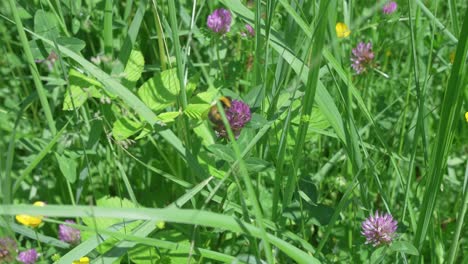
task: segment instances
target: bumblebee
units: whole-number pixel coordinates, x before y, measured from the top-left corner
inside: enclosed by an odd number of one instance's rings
[[[212,106],[211,107],[208,113],[208,117],[210,121],[214,124],[218,126],[222,126],[223,124],[222,118],[220,113],[218,110],[217,104],[216,104]],[[223,96],[219,100],[220,102],[223,106],[223,108],[225,111],[231,107],[231,99],[232,98]]]

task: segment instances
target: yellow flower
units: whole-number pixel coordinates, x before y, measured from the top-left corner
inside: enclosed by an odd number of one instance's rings
[[[33,216],[22,214],[20,215],[16,215],[16,217],[15,217],[18,222],[26,226],[32,227],[34,228],[38,226],[42,223],[42,216]],[[33,204],[35,206],[45,206],[45,203],[40,201],[38,201]]]
[[[338,38],[345,38],[349,36],[351,32],[346,24],[341,22],[338,22],[336,25],[336,33]]]
[[[74,264],[88,264],[90,263],[90,259],[87,257],[83,257],[78,260],[75,260],[71,263]]]
[[[466,122],[468,122],[468,112],[466,112],[465,115]]]

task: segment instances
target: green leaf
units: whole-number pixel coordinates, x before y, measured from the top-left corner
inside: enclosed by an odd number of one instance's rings
[[[125,74],[125,80],[127,81],[134,86],[134,85],[141,77],[141,75],[143,71],[145,62],[144,59],[143,55],[140,51],[134,50],[132,50],[129,59],[126,64],[124,72]]]
[[[412,243],[404,241],[394,241],[390,246],[390,250],[394,251],[395,252],[399,252],[412,255],[419,255],[419,253],[417,249]]]
[[[57,39],[57,43],[70,49],[71,50],[76,52],[77,53],[78,53],[83,49],[85,48],[86,44],[83,40],[77,38],[71,37],[60,37]]]
[[[123,140],[135,134],[143,128],[143,124],[139,121],[135,121],[127,117],[123,117],[114,122],[112,130],[112,134],[115,139],[118,140]]]
[[[51,40],[52,40],[56,39],[59,35],[59,31],[58,24],[55,17],[52,13],[48,12],[46,12],[43,10],[39,10],[35,12],[34,21],[34,32],[45,37]]]
[[[72,98],[75,108],[78,108],[84,104],[89,97],[101,98],[102,94],[96,87],[102,88],[102,85],[97,81],[92,78],[88,77],[81,73],[75,70],[71,69],[69,73],[70,88],[66,91],[63,106],[63,110],[73,110]]]
[[[198,83],[199,85],[200,73],[197,73],[190,77],[186,86],[187,97],[190,98],[195,90],[197,86]]]
[[[70,85],[76,85],[82,87],[97,86],[95,87],[101,88],[103,87],[101,83],[98,81],[79,72],[73,69],[71,69],[69,73],[69,79]]]
[[[131,261],[136,264],[152,264],[157,263],[157,262],[160,258],[158,253],[155,248],[155,247],[138,244],[127,252],[129,256]]]
[[[157,74],[152,78],[147,81],[139,88],[138,93],[139,96],[145,104],[150,108],[155,111],[159,111],[169,106],[173,105],[177,101],[177,97],[180,91],[180,87],[178,77],[175,69],[170,69]]]
[[[160,120],[161,121],[165,123],[169,123],[174,121],[180,114],[180,112],[166,112],[162,113],[157,116]]]
[[[185,114],[191,119],[201,120],[205,120],[207,118],[207,114],[211,106],[210,104],[189,104],[184,111],[184,115]]]
[[[77,164],[74,160],[58,154],[59,153],[55,153],[55,156],[59,164],[59,166],[60,170],[68,182],[73,183],[76,181],[76,176]]]
[[[216,98],[219,92],[215,89],[213,88],[211,89],[207,89],[209,90],[196,94],[192,99],[191,97],[190,103],[195,104],[209,104],[211,105]]]
[[[73,18],[72,21],[72,33],[74,34],[78,33],[79,30],[81,26],[81,24],[80,20],[76,19],[78,18]]]
[[[65,97],[63,104],[63,110],[68,110],[66,111],[73,110],[75,106],[76,110],[77,109],[83,105],[89,97],[97,97],[97,98],[101,97],[101,95],[99,91],[93,86],[92,86],[88,88],[82,88],[78,86],[72,84],[66,92]]]
[[[229,146],[219,144],[209,145],[208,150],[210,151],[215,155],[216,159],[223,160],[230,162],[230,163],[235,161],[235,155],[232,149]]]
[[[245,160],[245,164],[248,171],[254,173],[263,172],[271,170],[274,170],[274,168],[271,163],[268,162],[262,159],[255,157],[250,157],[246,159]]]
[[[380,263],[384,259],[387,247],[379,247],[373,252],[370,259],[370,263],[372,264],[376,264]]]

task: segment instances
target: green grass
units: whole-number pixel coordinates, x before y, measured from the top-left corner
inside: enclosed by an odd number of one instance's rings
[[[20,251],[35,249],[42,254],[37,263],[70,263],[86,255],[95,263],[461,263],[467,258],[466,227],[468,166],[467,159],[468,123],[464,116],[468,109],[467,55],[468,49],[468,10],[466,1],[398,1],[397,12],[386,16],[381,10],[387,1],[284,1],[211,0],[205,1],[17,0],[0,2],[0,36],[2,43],[0,62],[0,149],[0,238],[14,238]],[[392,243],[376,247],[366,243],[360,224],[375,211],[391,213],[399,225]],[[245,102],[251,108],[251,120],[241,130],[230,120],[231,110],[216,99],[222,96]],[[224,35],[214,34],[207,26],[207,18],[215,9],[223,7],[232,13],[231,31]],[[357,74],[351,66],[352,49],[360,42],[371,42],[374,55],[363,74]],[[58,228],[71,218],[76,224],[65,223],[81,232],[81,238],[76,245],[59,240]],[[38,229],[18,224],[15,214],[45,215]],[[352,31],[348,38],[336,37],[335,23],[344,21]],[[211,106],[218,106],[220,119],[217,126],[207,118]],[[250,37],[244,25],[250,24],[256,32]],[[31,206],[36,201],[46,201],[46,207]],[[227,136],[216,136],[222,126]]]

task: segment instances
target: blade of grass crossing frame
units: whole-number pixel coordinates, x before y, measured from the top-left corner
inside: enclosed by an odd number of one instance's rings
[[[260,229],[251,224],[242,221],[236,217],[204,211],[172,208],[161,209],[143,208],[112,208],[83,206],[55,205],[50,205],[43,207],[28,205],[0,205],[0,215],[15,215],[19,214],[44,215],[51,217],[88,217],[92,216],[97,217],[122,218],[123,214],[127,220],[157,220],[161,221],[213,227],[240,233],[255,237],[262,238],[262,233]],[[321,263],[317,259],[287,242],[271,234],[267,233],[266,238],[270,243],[274,245],[292,259],[301,264],[310,264]]]
[[[466,74],[466,64],[465,64],[468,46],[467,44],[468,36],[468,8],[465,13],[462,29],[459,35],[460,37],[457,47],[454,63],[450,75],[449,81],[445,89],[441,110],[437,133],[433,148],[429,165],[428,178],[422,204],[421,211],[418,222],[418,227],[414,239],[415,245],[419,250],[423,247],[425,239],[435,206],[437,196],[442,178],[444,174],[443,170],[446,166],[448,153],[452,144],[454,133],[454,125],[456,120],[460,120],[459,115],[463,99],[462,93],[467,87],[465,76]]]
[[[93,261],[99,263],[100,259],[105,260],[105,263],[113,263],[119,259],[123,255],[131,248],[138,243],[135,241],[127,241],[123,240],[117,244],[103,256],[101,256]],[[210,177],[200,183],[191,189],[185,194],[180,197],[174,202],[170,204],[167,208],[174,208],[181,207],[187,202],[204,189],[203,188],[214,178]],[[135,236],[141,239],[146,237],[157,228],[157,220],[149,220],[142,223],[139,227],[132,231],[131,236]],[[90,251],[85,250],[84,248],[88,249],[93,247],[84,247],[78,250],[74,249],[62,257],[59,263],[68,263],[73,260],[77,259],[81,256],[87,255]],[[94,236],[92,237],[81,244],[86,244],[93,245],[96,249],[104,240],[97,241]],[[125,239],[128,236],[124,236]]]

